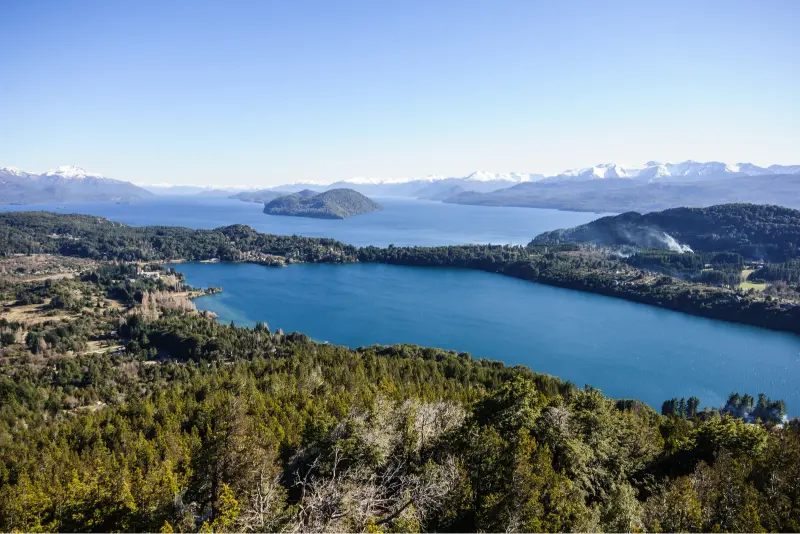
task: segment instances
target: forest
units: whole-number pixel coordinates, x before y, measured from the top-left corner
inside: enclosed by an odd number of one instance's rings
[[[676,208],[644,214],[630,212],[601,218],[576,228],[556,230],[544,233],[534,239],[532,244],[578,243],[594,243],[602,245],[626,245],[647,248],[675,249],[681,245],[688,246],[694,252],[724,252],[737,253],[748,259],[780,262],[798,258],[800,254],[800,210],[770,205],[744,204],[726,204],[700,208]]]
[[[265,203],[263,213],[273,215],[298,216],[305,217],[334,219],[342,219],[361,214],[373,212],[382,209],[380,205],[362,194],[351,189],[340,188],[325,191],[320,193],[310,190],[305,190],[300,192],[279,197]]]
[[[12,334],[0,354],[0,531],[159,531],[163,532],[288,531],[298,532],[535,531],[727,531],[731,532],[796,531],[800,526],[800,425],[783,417],[786,406],[763,395],[733,394],[724,407],[700,407],[701,398],[667,400],[660,413],[635,400],[612,400],[590,386],[580,387],[523,367],[476,359],[467,354],[409,345],[349,348],[315,342],[302,334],[273,331],[264,323],[245,329],[174,303],[188,288],[167,269],[154,281],[123,263],[97,266],[72,279],[3,283],[0,293],[10,311],[21,305],[16,299],[41,299],[45,321],[33,325],[0,322],[0,331]],[[62,294],[71,294],[70,315],[46,316],[50,304]],[[93,343],[107,348],[90,352]]]

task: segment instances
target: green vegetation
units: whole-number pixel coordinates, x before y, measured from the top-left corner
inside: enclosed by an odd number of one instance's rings
[[[356,248],[328,239],[260,234],[248,226],[234,225],[212,230],[194,230],[177,227],[132,227],[95,216],[58,214],[45,212],[0,213],[0,251],[6,255],[13,254],[54,253],[103,260],[136,261],[166,261],[179,260],[196,261],[216,259],[223,261],[248,261],[272,264],[278,259],[280,263],[303,262],[346,262],[355,260]]]
[[[280,197],[271,201],[265,205],[264,212],[268,214],[334,219],[343,219],[355,215],[373,212],[380,210],[381,206],[362,194],[350,189],[334,189],[315,195],[313,191],[308,190],[295,194]]]
[[[560,243],[592,243],[605,246],[631,246],[649,249],[675,250],[680,246],[688,246],[695,252],[727,252],[740,254],[746,259],[780,262],[800,258],[800,211],[778,206],[747,204],[727,204],[702,208],[677,208],[642,215],[631,212],[616,216],[604,217],[576,228],[559,230],[544,233],[534,239],[532,244],[542,245]]]
[[[720,410],[699,410],[699,399],[675,400],[672,412],[665,416],[634,400],[613,401],[591,387],[579,388],[549,376],[449,351],[408,345],[354,349],[312,342],[305,334],[273,332],[263,322],[251,330],[223,324],[191,309],[174,307],[153,287],[125,308],[82,307],[79,317],[29,329],[33,333],[0,349],[0,530],[7,531],[488,531],[796,531],[800,525],[800,495],[796,482],[800,466],[800,424],[777,425],[773,416],[786,410],[780,401],[736,395]],[[93,300],[113,292],[121,277],[135,275],[129,266],[108,264],[69,280],[31,282],[29,291],[49,302],[71,285]],[[131,283],[143,289],[151,282],[149,266],[137,272]],[[123,349],[88,351],[91,345],[103,341]],[[24,325],[0,321],[0,332],[19,331]],[[6,287],[6,298],[24,286]]]
[[[752,274],[753,278],[770,281],[782,281],[790,283],[800,284],[800,259],[796,259],[781,263],[767,264],[762,266]]]
[[[759,282],[753,281],[750,279],[755,269],[744,269],[741,274],[742,281],[739,286],[743,290],[764,291],[767,286],[766,282],[761,281]]]

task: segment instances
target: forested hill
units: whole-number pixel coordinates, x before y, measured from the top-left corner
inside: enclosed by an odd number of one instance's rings
[[[685,245],[698,252],[736,252],[749,259],[761,259],[778,262],[794,259],[800,255],[800,211],[779,206],[748,204],[725,204],[703,208],[675,208],[643,215],[633,212],[602,218],[578,227],[547,232],[536,237],[531,244],[540,245],[563,243],[594,243],[604,245],[627,245],[651,248],[673,249]]]
[[[38,212],[0,213],[0,255],[18,253],[58,253],[69,256],[126,261],[174,260],[179,259],[191,260],[252,261],[270,263],[274,261],[333,262],[350,262],[356,259],[356,248],[331,239],[262,234],[245,225],[233,225],[212,230],[195,230],[186,228],[157,226],[133,227],[95,216]]]
[[[265,205],[264,212],[271,215],[283,215],[335,219],[343,219],[355,215],[373,212],[381,209],[380,205],[362,194],[350,189],[334,189],[311,196],[304,195],[308,190],[295,194],[284,196],[271,201]]]

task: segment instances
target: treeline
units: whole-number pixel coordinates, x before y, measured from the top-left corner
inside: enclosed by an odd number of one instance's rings
[[[786,403],[782,400],[773,400],[763,393],[759,394],[757,403],[753,397],[747,394],[731,393],[724,407],[720,409],[710,407],[700,410],[700,399],[693,396],[688,399],[684,398],[674,398],[663,402],[661,410],[661,415],[677,417],[684,419],[692,419],[699,418],[703,420],[718,417],[722,414],[738,418],[752,423],[759,421],[774,423],[783,423],[786,419]]]
[[[733,287],[737,287],[743,280],[742,273],[745,263],[745,259],[741,254],[725,252],[720,253],[712,252],[695,253],[691,252],[679,252],[664,250],[639,250],[622,260],[626,263],[639,268],[646,269],[686,280],[707,284]]]
[[[354,261],[356,248],[331,239],[261,234],[245,225],[234,225],[212,230],[195,230],[177,227],[133,227],[89,215],[56,214],[47,212],[0,213],[0,250],[4,254],[56,253],[64,255],[106,260],[135,261],[161,261],[182,259],[196,261],[216,258],[222,261],[257,261],[264,256],[279,256],[291,261],[313,262],[317,261],[336,262]]]
[[[770,281],[783,281],[796,284],[800,283],[800,260],[794,260],[781,263],[766,264],[751,274],[751,278]]]
[[[133,313],[116,330],[126,352],[50,359],[43,365],[17,358],[0,366],[0,531],[404,531],[796,531],[800,525],[800,493],[795,482],[800,468],[800,426],[749,423],[719,412],[709,418],[662,416],[636,400],[615,402],[591,387],[579,388],[555,378],[453,352],[407,345],[353,349],[311,342],[305,335],[273,332],[263,323],[250,330],[221,324],[207,316],[165,312],[157,321]],[[101,316],[87,315],[83,322],[106,321]]]

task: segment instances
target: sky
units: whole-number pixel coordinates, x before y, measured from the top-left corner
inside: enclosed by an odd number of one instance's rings
[[[0,164],[38,172],[64,164],[74,164],[110,177],[137,183],[268,186],[303,180],[330,182],[351,177],[391,178],[432,175],[463,176],[473,171],[554,173],[604,162],[634,165],[655,159],[800,164],[800,1],[573,1],[439,0],[227,2],[177,1],[1,0],[0,11]]]

